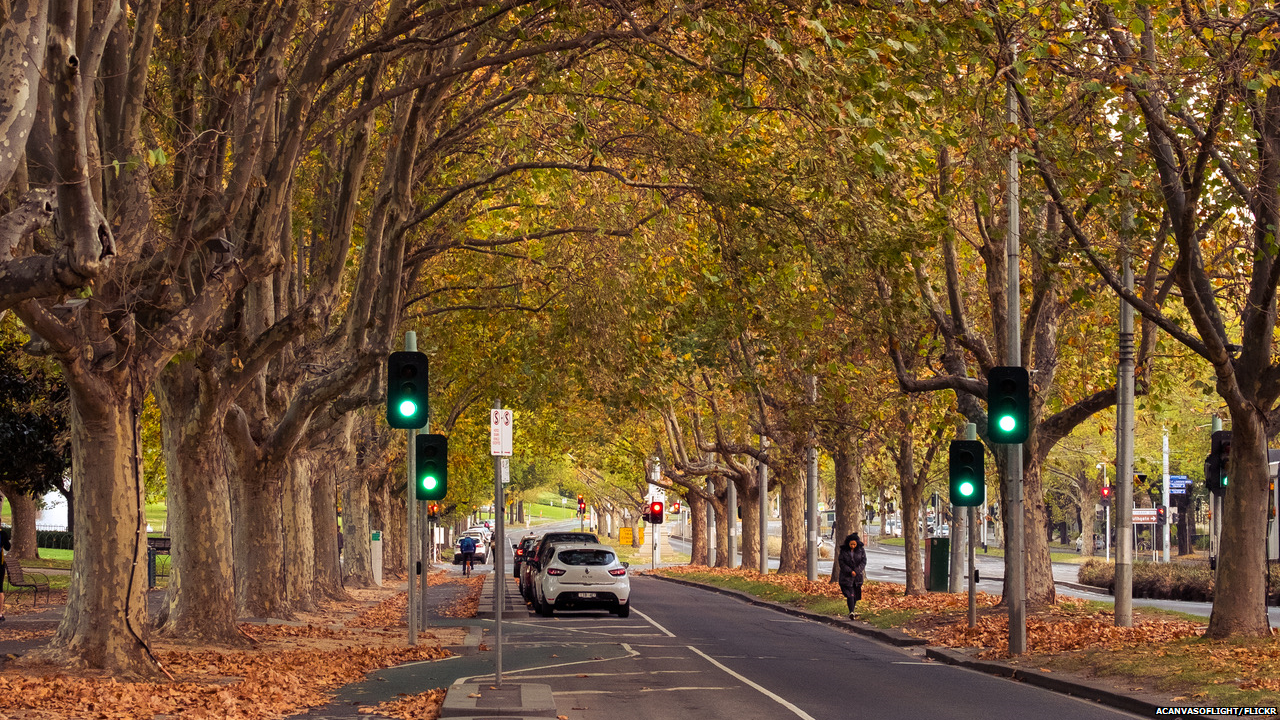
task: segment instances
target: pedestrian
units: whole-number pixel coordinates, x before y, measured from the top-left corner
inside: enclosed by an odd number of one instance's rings
[[[865,578],[865,569],[867,560],[865,550],[860,540],[858,533],[852,533],[846,537],[838,555],[839,570],[838,581],[842,592],[846,599],[850,619],[856,619],[856,603],[862,598],[862,588]]]
[[[477,545],[475,538],[468,535],[464,535],[459,542],[459,548],[464,576],[469,576],[473,565],[475,552]]]
[[[3,589],[4,578],[7,577],[7,568],[6,564],[5,553],[11,549],[10,534],[7,528],[0,526],[0,622],[5,621],[4,608],[5,599]]]

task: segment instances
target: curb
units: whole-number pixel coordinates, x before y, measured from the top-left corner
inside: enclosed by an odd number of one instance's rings
[[[923,646],[927,644],[925,640],[911,636],[896,630],[884,630],[865,623],[852,621],[842,618],[819,614],[798,608],[757,598],[746,593],[692,581],[656,575],[645,575],[670,582],[726,595],[747,603],[786,614],[827,624],[845,631],[866,636],[899,647]]]
[[[1018,667],[1003,662],[977,659],[951,648],[928,647],[926,640],[910,636],[896,630],[882,630],[864,623],[814,613],[790,606],[763,600],[742,592],[682,579],[655,575],[646,576],[670,582],[726,595],[757,606],[827,624],[845,631],[865,636],[900,647],[925,646],[926,657],[940,662],[1022,682],[1055,692],[1088,700],[1126,711],[1153,717],[1157,708],[1168,704],[1147,701],[1133,696],[1121,694],[1099,685],[1080,680],[1069,680],[1057,675]]]
[[[1138,714],[1154,717],[1157,708],[1164,707],[1164,703],[1159,704],[1128,695],[1121,694],[1099,685],[1080,680],[1069,680],[1044,672],[1017,667],[1003,662],[977,659],[951,648],[928,647],[926,651],[926,657],[948,664],[1012,679],[1055,692],[1080,698]]]

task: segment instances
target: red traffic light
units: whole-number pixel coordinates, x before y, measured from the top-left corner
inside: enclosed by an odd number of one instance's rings
[[[655,501],[650,504],[649,509],[649,522],[657,524],[663,522],[664,518],[664,503]]]
[[[681,502],[677,501],[672,504],[672,513],[679,513],[681,510]]]
[[[1103,499],[1109,498],[1111,494],[1111,490],[1110,486],[1105,486],[1101,488],[1101,495]]]

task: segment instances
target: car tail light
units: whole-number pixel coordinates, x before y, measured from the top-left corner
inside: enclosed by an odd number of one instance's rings
[[[627,570],[624,568],[616,568],[608,571],[611,576],[619,577],[627,575]]]
[[[516,551],[516,555],[518,556],[523,555],[523,552],[525,552],[521,549],[517,549]]]
[[[561,576],[565,574],[566,570],[559,568],[548,568],[547,571],[548,574],[554,576]]]

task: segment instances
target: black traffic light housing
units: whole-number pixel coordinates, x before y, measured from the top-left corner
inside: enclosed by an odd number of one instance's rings
[[[387,359],[386,418],[390,427],[400,429],[420,429],[426,425],[429,411],[428,397],[429,381],[428,356],[419,352],[400,351],[391,353]]]
[[[578,510],[579,514],[585,514],[586,506],[585,499],[583,495],[577,495],[578,506]]]
[[[660,524],[664,522],[664,506],[662,502],[655,501],[650,503],[649,510],[647,514],[647,521],[656,524]]]
[[[985,449],[981,442],[974,440],[958,440],[950,442],[949,455],[950,501],[952,505],[964,507],[981,506],[985,500]]]
[[[1229,484],[1231,439],[1231,431],[1220,430],[1212,433],[1211,438],[1211,450],[1205,464],[1205,479],[1208,490],[1215,495],[1221,496]]]
[[[1167,508],[1163,505],[1156,505],[1156,522],[1158,526],[1164,526],[1167,522]]]
[[[437,434],[421,434],[416,436],[415,445],[415,496],[417,500],[442,500],[447,493],[448,473],[448,437]]]
[[[1111,501],[1111,488],[1109,485],[1101,487],[1101,504],[1106,508],[1110,507]]]
[[[1030,413],[1029,387],[1029,376],[1025,368],[1013,366],[997,366],[988,371],[988,437],[992,443],[1005,444],[1023,444],[1028,437]]]
[[[439,511],[440,507],[438,503],[433,502],[428,505],[428,518],[433,521],[437,520],[439,516]]]
[[[672,503],[672,512],[678,514],[681,510],[681,504],[678,500]]]

